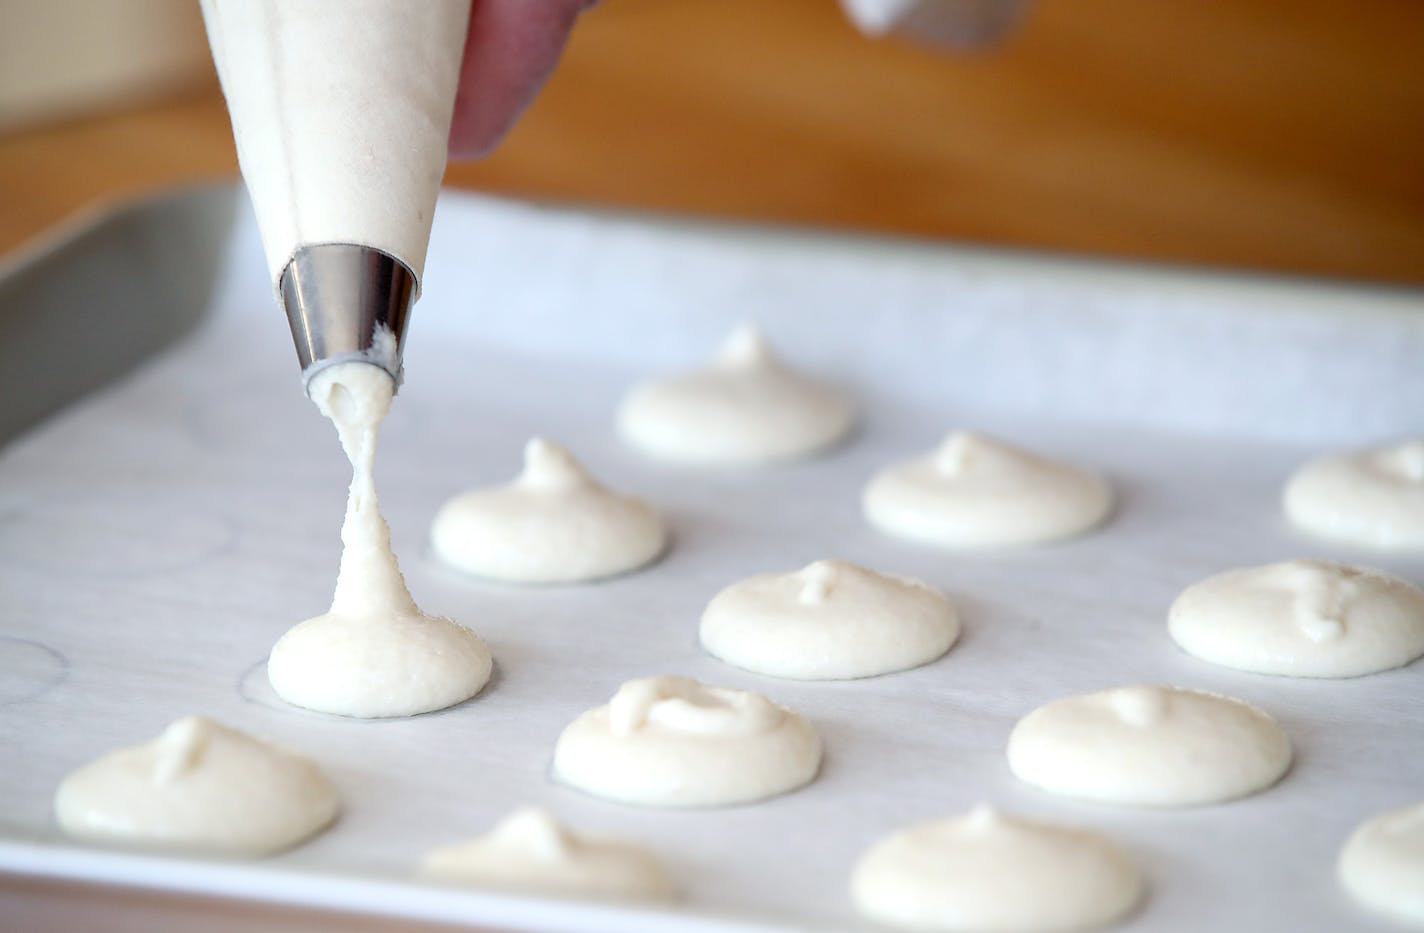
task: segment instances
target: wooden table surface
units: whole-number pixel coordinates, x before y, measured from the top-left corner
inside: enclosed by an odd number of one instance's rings
[[[855,34],[830,0],[609,0],[583,22],[557,76],[503,148],[481,164],[451,166],[450,184],[523,196],[789,223],[878,230],[1041,249],[1420,283],[1424,274],[1424,7],[1416,0],[1296,0],[1287,6],[1268,0],[1038,1],[1005,46],[986,53],[948,55]],[[93,201],[177,182],[235,174],[235,161],[221,97],[211,86],[182,99],[0,137],[0,253]],[[271,908],[8,879],[0,884],[0,913],[30,929],[414,929],[407,925]]]
[[[483,163],[452,166],[447,178],[453,185],[541,198],[782,222],[889,231],[1038,249],[1424,283],[1424,5],[1415,0],[1293,0],[1154,1],[1038,0],[1005,45],[992,51],[953,55],[858,35],[831,0],[609,0],[586,16],[558,74],[504,147]],[[0,252],[96,198],[184,180],[233,174],[236,165],[220,95],[213,86],[181,100],[0,138]]]

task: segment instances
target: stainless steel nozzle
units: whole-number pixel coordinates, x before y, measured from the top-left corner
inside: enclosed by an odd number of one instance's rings
[[[392,256],[374,248],[349,244],[315,244],[298,249],[284,270],[279,284],[305,383],[315,374],[333,362],[366,361],[388,370],[398,387],[402,380],[402,351],[406,325],[416,290],[416,279],[411,270]]]

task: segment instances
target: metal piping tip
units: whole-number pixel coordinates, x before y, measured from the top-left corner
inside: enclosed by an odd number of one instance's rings
[[[370,247],[348,244],[318,244],[298,248],[281,275],[280,290],[306,385],[318,371],[337,362],[364,361],[387,370],[398,388],[403,378],[402,353],[406,324],[416,291],[416,278],[409,268],[390,255]]]

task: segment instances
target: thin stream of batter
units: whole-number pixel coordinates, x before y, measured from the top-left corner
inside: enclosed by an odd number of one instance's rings
[[[320,410],[333,421],[353,471],[342,532],[343,549],[331,610],[294,626],[275,644],[267,664],[269,682],[280,698],[294,705],[326,713],[365,718],[410,716],[447,707],[476,695],[488,681],[492,663],[488,650],[477,635],[450,619],[422,612],[409,593],[392,550],[389,527],[380,513],[372,472],[379,426],[388,411],[394,392],[394,382],[384,370],[361,361],[330,366],[313,377],[309,392]]]
[[[313,378],[312,398],[324,415],[332,420],[353,471],[341,534],[343,549],[331,610],[332,614],[411,614],[419,612],[402,576],[391,545],[389,526],[380,513],[373,471],[379,427],[390,409],[395,383],[383,369],[364,363],[333,366]]]

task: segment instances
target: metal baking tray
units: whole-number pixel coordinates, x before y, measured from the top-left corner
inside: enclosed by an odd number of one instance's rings
[[[383,436],[377,478],[406,576],[422,606],[467,622],[492,644],[498,675],[484,696],[451,710],[400,722],[351,722],[290,709],[272,696],[261,673],[267,647],[291,624],[325,609],[334,576],[347,467],[326,423],[303,401],[285,323],[273,304],[253,221],[230,186],[168,193],[95,216],[6,263],[0,281],[0,733],[8,737],[0,784],[0,870],[538,930],[861,929],[844,888],[856,855],[892,829],[990,801],[1013,811],[1097,827],[1121,840],[1141,863],[1152,890],[1127,929],[1328,930],[1377,926],[1332,883],[1336,849],[1359,820],[1424,793],[1424,667],[1337,682],[1259,677],[1212,667],[1178,652],[1165,634],[1165,609],[1180,588],[1224,567],[1304,556],[1343,558],[1424,580],[1423,556],[1356,552],[1300,536],[1278,513],[1279,486],[1292,467],[1315,452],[1424,431],[1424,302],[1417,291],[1106,264],[931,244],[594,213],[446,193],[407,354],[408,378]],[[304,750],[322,763],[343,792],[347,812],[330,832],[287,854],[253,865],[90,848],[63,839],[49,813],[52,790],[64,773],[116,745],[147,740],[170,720],[195,711]],[[1279,787],[1241,802],[1175,812],[1104,807],[1050,797],[1013,780],[1002,747],[1015,718],[1058,695],[1136,682],[1172,682],[1240,696],[1274,713],[1294,740],[1298,761]],[[628,678],[662,671],[761,691],[811,717],[828,747],[822,776],[806,789],[759,805],[695,812],[637,810],[591,799],[548,781],[548,757],[559,728]],[[907,673],[851,683],[786,683],[731,669],[698,651],[696,618],[717,589],[745,575],[833,556],[924,578],[958,600],[966,623],[962,643],[941,661]],[[431,516],[449,494],[513,476],[522,442],[536,432],[567,443],[602,478],[659,504],[674,530],[671,553],[651,570],[595,585],[531,589],[473,582],[437,566],[424,543]],[[862,403],[862,429],[844,446],[819,459],[756,471],[674,469],[637,456],[612,435],[612,408],[640,375],[695,363],[740,319],[758,320],[792,361],[845,385]],[[1120,495],[1118,512],[1100,532],[1063,545],[990,553],[944,553],[883,537],[859,517],[859,486],[881,464],[925,449],[958,426],[973,426],[1107,471]],[[543,803],[574,826],[638,839],[663,854],[687,897],[669,911],[602,906],[421,885],[410,874],[424,850],[482,831],[511,808]]]

